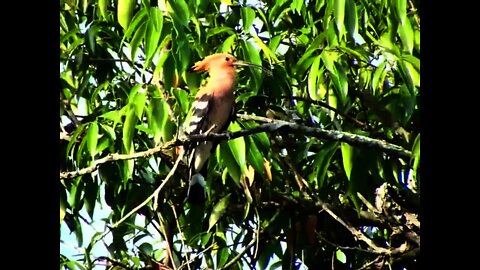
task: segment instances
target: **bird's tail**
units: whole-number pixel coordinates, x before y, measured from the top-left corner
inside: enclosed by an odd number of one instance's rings
[[[206,193],[205,189],[206,183],[205,179],[202,174],[198,173],[196,173],[191,176],[189,185],[187,193],[187,200],[192,204],[200,204],[204,202],[206,198]]]

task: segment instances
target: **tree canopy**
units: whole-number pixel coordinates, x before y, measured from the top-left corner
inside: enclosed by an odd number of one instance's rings
[[[420,160],[420,21],[418,0],[229,1],[183,0],[60,0],[60,223],[76,236],[79,255],[60,254],[60,269],[91,269],[99,265],[109,269],[298,269],[414,269],[419,262],[420,246]],[[243,68],[237,71],[236,118],[225,133],[200,135],[181,140],[177,134],[206,75],[188,72],[189,67],[206,56],[218,52],[227,52],[244,61],[263,66],[266,70]],[[175,146],[213,139],[217,144],[206,165],[207,197],[204,204],[189,204],[186,199],[188,184],[186,165],[177,158]],[[84,228],[94,222],[103,222],[105,228],[85,238]],[[105,254],[96,254],[93,250],[99,246],[105,247]],[[65,243],[67,234],[62,230],[60,242]],[[107,215],[97,220],[100,209]]]

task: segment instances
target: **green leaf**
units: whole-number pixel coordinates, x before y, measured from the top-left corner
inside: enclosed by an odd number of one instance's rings
[[[236,42],[237,35],[236,34],[232,34],[227,38],[225,40],[222,44],[220,48],[221,51],[223,52],[227,52],[234,51],[234,45]]]
[[[369,62],[369,56],[367,52],[363,50],[360,52],[344,46],[337,46],[338,49],[356,58],[365,62]]]
[[[142,22],[140,26],[134,35],[131,42],[130,41],[131,53],[131,60],[134,61],[135,61],[136,53],[140,45],[142,40],[144,39],[148,23],[144,22]]]
[[[97,146],[99,133],[99,127],[97,121],[93,121],[95,122],[91,122],[87,132],[87,148],[92,158],[96,155]]]
[[[400,24],[404,24],[408,20],[406,12],[407,10],[406,4],[406,0],[396,0],[394,1],[395,7],[395,12],[399,20]]]
[[[101,127],[104,132],[105,130],[105,134],[109,136],[110,139],[113,143],[116,139],[116,134],[114,128],[115,125],[111,126],[100,123],[100,127]]]
[[[92,178],[91,174],[88,174],[83,177],[82,181],[85,181],[84,198],[85,208],[91,219],[93,220],[93,218],[96,202],[99,192],[99,185],[96,180]]]
[[[339,249],[337,249],[336,254],[336,259],[341,262],[345,264],[346,262],[346,255]]]
[[[398,28],[398,33],[402,42],[403,47],[403,51],[408,53],[411,54],[413,50],[415,37],[414,36],[414,32],[411,24],[409,20],[407,18],[404,23],[400,24]]]
[[[120,46],[122,46],[125,39],[130,38],[130,37],[133,33],[136,30],[147,21],[148,17],[148,10],[146,9],[141,9],[133,18],[128,27],[122,39]]]
[[[143,243],[139,246],[139,250],[143,253],[148,256],[151,256],[153,253],[153,246],[149,243],[145,242]]]
[[[217,262],[218,260],[217,267],[219,268],[223,267],[228,260],[229,256],[229,248],[225,247],[224,247],[220,249],[217,254]]]
[[[145,36],[145,58],[146,56],[145,65],[147,67],[149,67],[159,44],[163,22],[163,18],[160,11],[157,7],[152,7],[150,10],[150,15],[151,19],[148,21]]]
[[[150,14],[150,20],[151,20],[156,32],[162,33],[163,23],[163,18],[162,11],[156,6],[154,7],[149,8]]]
[[[385,76],[382,75],[386,73],[385,72],[386,62],[384,61],[377,66],[373,74],[372,81],[371,85],[373,93],[375,93],[378,91],[379,87],[379,85],[383,85],[383,83]]]
[[[417,72],[420,72],[420,60],[416,57],[412,55],[403,55],[402,54],[401,59],[409,63],[414,67]]]
[[[345,70],[342,65],[338,62],[334,62],[334,73],[332,73],[332,78],[334,86],[334,90],[336,90],[336,94],[337,96],[340,100],[342,105],[346,103],[348,92],[348,79]]]
[[[258,65],[262,66],[262,63],[259,52],[252,44],[244,39],[241,39],[241,46],[243,54],[243,57],[245,60],[247,62]],[[249,68],[254,80],[248,86],[248,87],[253,94],[257,94],[258,90],[261,85],[263,78],[262,80],[261,72],[259,69],[255,68]]]
[[[122,27],[124,30],[128,29],[129,24],[133,16],[134,9],[136,4],[136,0],[118,0],[117,11],[117,18],[119,23]]]
[[[230,200],[231,193],[229,193],[229,194],[222,198],[213,208],[209,218],[209,225],[208,232],[214,226],[223,215],[225,212],[229,203],[229,198]]]
[[[315,51],[319,50],[320,44],[325,41],[326,35],[324,31],[323,33],[319,34],[311,43],[305,52],[294,67],[293,70],[294,74],[298,76],[303,76],[304,72],[308,69],[314,60],[314,56],[313,58],[312,55]]]
[[[323,144],[320,149],[316,155],[314,162],[315,169],[314,170],[317,174],[317,184],[319,189],[323,188],[324,183],[327,173],[330,162],[338,147],[339,142],[331,141]]]
[[[277,49],[284,36],[283,34],[279,34],[281,35],[276,35],[269,40],[268,46],[270,49],[270,50],[275,52]]]
[[[345,1],[347,0],[335,0],[334,2],[335,4],[334,11],[334,15],[335,23],[339,34],[339,38],[340,40],[343,36],[345,32],[344,20],[345,16]]]
[[[310,71],[308,77],[308,92],[311,99],[316,100],[320,100],[323,98],[320,94],[318,90],[320,89],[317,85],[317,79],[318,75],[323,76],[323,66],[321,69],[319,68],[320,64],[321,56],[317,55],[310,68]]]
[[[69,154],[72,159],[73,159],[73,148],[76,144],[78,137],[82,134],[84,130],[87,125],[87,123],[79,125],[72,135],[70,140],[67,146],[66,153]]]
[[[230,27],[225,26],[221,26],[219,27],[208,29],[206,36],[207,41],[210,37],[216,35],[227,32],[230,34],[235,36],[235,34],[234,30]]]
[[[255,10],[250,7],[246,6],[241,8],[241,15],[243,27],[246,31],[250,32],[250,28],[255,18]]]
[[[122,135],[123,133],[122,140],[125,151],[124,153],[127,154],[131,153],[131,150],[133,150],[133,137],[135,129],[135,125],[137,124],[138,118],[135,112],[135,108],[129,104],[127,109],[125,121],[123,125],[123,128]]]
[[[357,8],[355,2],[352,0],[346,0],[346,14],[345,19],[346,29],[352,39],[353,39],[358,32],[358,27]]]
[[[228,168],[224,171],[227,173],[232,177],[237,186],[240,186],[241,172],[241,170],[231,151],[229,146],[228,143],[224,142],[220,143],[216,150],[216,152],[217,162],[222,165],[222,166]]]
[[[412,168],[414,176],[415,175],[417,175],[417,170],[420,163],[420,133],[416,136],[412,149],[412,156],[413,164]]]
[[[101,17],[105,20],[107,19],[107,17],[108,5],[110,4],[110,0],[98,0],[98,6]]]
[[[182,26],[187,27],[190,20],[190,14],[188,6],[184,0],[168,0],[168,4],[169,2],[171,9],[172,7],[172,11],[170,11],[170,15],[175,19],[175,23],[180,23]]]
[[[290,3],[290,8],[295,11],[298,13],[296,14],[301,14],[301,10],[303,5],[304,5],[304,1],[302,0],[293,0],[291,4]]]
[[[90,53],[94,56],[96,55],[96,35],[99,29],[98,25],[92,24],[88,29],[86,33],[85,34],[85,40],[88,45],[88,47],[87,47]]]
[[[135,113],[135,114],[138,118],[140,121],[142,119],[144,108],[145,110],[146,102],[146,89],[145,91],[146,86],[140,85],[136,85],[141,87],[138,88],[138,92],[135,93],[133,99],[132,98],[132,103]]]
[[[263,166],[264,158],[262,154],[256,145],[256,144],[253,138],[249,137],[248,138],[248,143],[247,159],[248,163],[252,165],[255,170],[263,177],[264,175],[264,170]]]
[[[83,246],[83,234],[81,224],[78,218],[76,217],[72,219],[73,224],[73,228],[75,228],[71,231],[74,231],[78,244],[79,247]]]
[[[348,179],[350,180],[351,171],[353,166],[353,160],[354,148],[348,144],[343,142],[341,144],[341,148],[343,164],[344,169]]]
[[[232,140],[228,140],[228,144],[233,155],[242,172],[242,176],[245,172],[246,166],[246,149],[245,142],[243,136]],[[232,132],[238,131],[242,129],[241,128],[238,123],[239,122],[234,122],[229,125],[229,126],[228,130]]]
[[[156,143],[160,142],[160,138],[167,139],[164,135],[163,131],[167,122],[168,116],[167,108],[168,104],[160,97],[151,98],[149,104],[147,118],[149,127],[154,135],[154,139]]]
[[[267,58],[270,64],[279,62],[274,52],[270,50],[270,48],[266,45],[263,42],[255,33],[252,33],[252,36],[255,42],[260,48],[264,54]]]
[[[80,211],[83,206],[83,202],[81,199],[82,194],[84,186],[84,184],[82,181],[82,177],[77,177],[71,187],[69,191],[69,195],[68,202],[71,207],[73,213],[76,214]]]

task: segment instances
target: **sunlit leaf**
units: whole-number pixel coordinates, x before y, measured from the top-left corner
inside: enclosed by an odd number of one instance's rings
[[[346,262],[346,257],[345,253],[344,253],[339,249],[337,249],[336,253],[335,251],[336,259],[339,261],[345,264]]]
[[[131,52],[130,56],[133,62],[135,59],[137,54],[136,53],[138,49],[140,46],[142,40],[144,39],[146,31],[148,24],[147,22],[141,22],[139,27],[137,31],[135,33],[130,44],[131,48]]]
[[[107,12],[108,6],[110,2],[110,0],[98,0],[98,5],[99,11],[101,16],[104,20],[107,19]]]
[[[135,108],[133,106],[129,106],[126,115],[125,121],[123,125],[122,140],[125,151],[125,153],[129,153],[133,146],[133,137],[135,129],[135,125],[137,124],[138,118],[135,112]]]
[[[344,169],[348,179],[350,179],[351,170],[353,166],[353,155],[354,151],[353,147],[346,143],[342,142],[341,145],[342,156],[343,164]]]
[[[404,23],[399,25],[398,30],[399,35],[401,40],[402,40],[402,43],[404,50],[402,50],[410,54],[412,53],[414,45],[414,38],[415,40],[414,34],[411,23],[407,18]]]
[[[134,30],[138,30],[140,26],[144,24],[147,21],[148,17],[148,10],[146,9],[142,9],[137,13],[136,13],[129,25],[122,39],[122,45],[124,41],[124,40],[130,38],[130,36],[136,31]]]
[[[134,8],[135,8],[136,0],[118,0],[117,13],[117,18],[120,25],[126,30],[133,16]]]
[[[161,14],[159,9],[153,6],[150,10],[150,15],[151,19],[148,21],[145,36],[145,54],[146,58],[145,63],[146,66],[150,66],[151,62],[158,47],[160,39],[161,32],[163,24],[163,18]]]
[[[241,169],[243,174],[246,167],[246,148],[245,141],[243,137],[240,137],[232,140],[228,140],[228,144],[233,155],[238,165]],[[238,131],[241,130],[241,129],[237,122],[232,122],[229,126],[228,130],[232,132]]]
[[[250,7],[246,6],[241,8],[241,14],[243,26],[248,32],[249,30],[252,25],[253,21],[255,18],[255,10]]]
[[[317,56],[313,62],[310,68],[310,71],[308,77],[308,90],[310,97],[314,100],[319,100],[323,97],[321,97],[319,92],[319,88],[317,85],[317,77],[319,76],[323,76],[323,68],[321,69],[319,68],[320,64],[321,57]]]
[[[243,54],[244,60],[247,62],[258,65],[262,66],[262,63],[259,52],[251,43],[245,40],[241,40],[241,46]],[[250,73],[253,75],[253,83],[249,84],[250,91],[251,91],[255,94],[258,90],[261,84],[262,79],[261,74],[261,72],[256,68],[249,68]]]
[[[189,22],[190,14],[188,6],[185,0],[168,0],[169,6],[170,6],[172,10],[170,13],[173,18],[175,18],[175,21],[179,23],[184,26],[187,26],[188,22]]]
[[[340,34],[339,37],[341,38],[343,35],[345,31],[344,18],[345,20],[345,1],[347,0],[335,0],[334,2],[335,4],[334,13],[335,22],[337,29]]]
[[[97,151],[97,145],[99,134],[99,127],[97,121],[90,123],[87,133],[87,148],[91,156],[93,157],[96,155]]]

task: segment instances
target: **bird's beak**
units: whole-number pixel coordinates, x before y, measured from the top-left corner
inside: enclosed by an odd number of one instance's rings
[[[235,66],[241,66],[252,67],[261,69],[265,72],[270,76],[271,76],[272,72],[268,69],[263,67],[263,66],[250,63],[237,60],[232,64]]]

